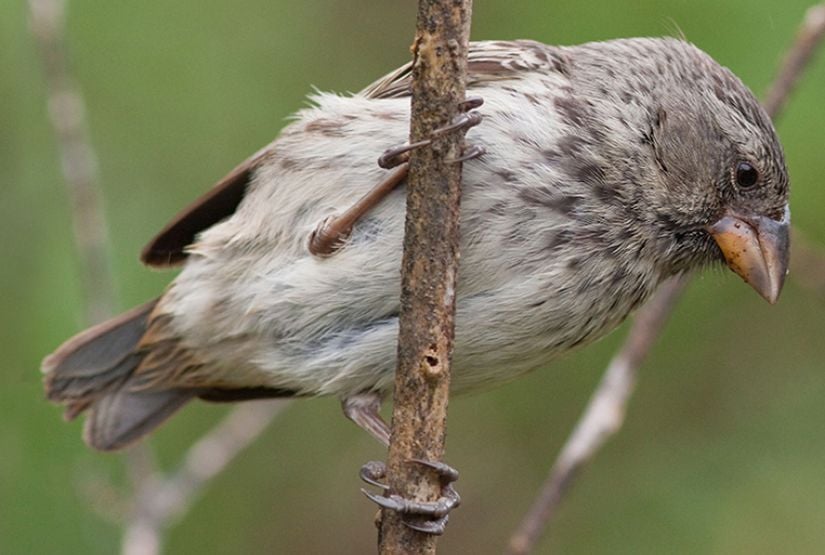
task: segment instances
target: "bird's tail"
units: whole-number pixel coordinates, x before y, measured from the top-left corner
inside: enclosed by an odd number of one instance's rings
[[[42,370],[45,375],[45,391],[48,399],[66,406],[65,417],[70,420],[88,409],[84,432],[84,440],[95,449],[108,451],[122,448],[150,432],[200,392],[195,389],[176,388],[159,390],[134,388],[136,380],[134,373],[146,353],[138,350],[138,345],[147,328],[149,317],[158,300],[153,300],[113,319],[93,327],[68,340],[42,362]]]

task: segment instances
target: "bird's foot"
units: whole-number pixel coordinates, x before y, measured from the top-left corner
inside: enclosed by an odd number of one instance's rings
[[[360,476],[363,481],[382,490],[382,495],[372,493],[362,489],[363,493],[380,507],[398,512],[402,515],[402,521],[406,527],[428,534],[439,535],[444,533],[446,525],[449,519],[449,512],[460,504],[460,497],[452,485],[458,478],[458,471],[442,462],[436,462],[410,458],[409,463],[422,465],[432,470],[438,475],[442,490],[439,499],[431,502],[423,502],[411,500],[389,493],[389,487],[381,481],[386,477],[386,467],[384,463],[377,461],[371,461],[362,466]]]
[[[480,124],[482,120],[481,114],[473,110],[483,105],[483,99],[479,97],[469,97],[458,105],[460,113],[451,124],[445,126],[435,130],[430,138],[415,142],[390,148],[383,152],[378,161],[378,165],[383,168],[388,169],[401,165],[409,161],[410,152],[418,148],[429,145],[434,139],[452,131],[461,130],[467,130]],[[465,152],[473,151],[471,156],[464,154],[452,162],[461,162],[479,156],[484,153],[482,147],[465,147]]]
[[[308,249],[311,254],[322,257],[334,254],[351,234],[354,225],[365,214],[379,203],[405,179],[409,170],[408,162],[411,151],[430,144],[433,139],[452,131],[469,129],[481,123],[482,115],[474,110],[483,104],[481,97],[470,97],[459,104],[460,113],[452,123],[434,131],[429,139],[388,149],[378,159],[379,166],[385,169],[398,168],[342,213],[331,215],[322,220],[310,234]],[[460,156],[449,162],[457,163],[479,157],[485,153],[484,148],[478,145],[464,145]]]

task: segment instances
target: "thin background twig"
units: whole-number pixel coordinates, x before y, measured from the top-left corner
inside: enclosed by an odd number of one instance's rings
[[[49,116],[60,155],[62,175],[66,186],[72,219],[74,240],[79,260],[86,324],[92,324],[112,316],[116,304],[114,282],[108,250],[108,240],[96,154],[89,136],[84,97],[71,71],[65,37],[65,19],[68,0],[28,0],[31,32],[37,44],[44,68]],[[122,552],[129,555],[154,555],[161,552],[165,530],[185,514],[207,483],[227,467],[238,454],[255,441],[287,402],[258,402],[239,405],[188,450],[179,469],[171,475],[164,475],[158,469],[152,450],[145,442],[131,448],[124,456],[132,488],[131,499],[125,500],[129,508],[124,524]]]
[[[223,420],[188,449],[178,470],[168,475],[152,474],[142,483],[142,487],[135,493],[134,506],[123,537],[122,555],[145,555],[159,553],[162,547],[163,533],[187,512],[209,482],[224,470],[238,454],[254,442],[263,432],[274,418],[288,405],[290,401],[252,401],[234,408]]]
[[[533,548],[552,519],[578,474],[610,437],[619,431],[623,425],[627,404],[636,386],[639,368],[659,336],[667,320],[689,281],[689,277],[685,275],[670,280],[662,284],[654,297],[636,315],[626,341],[611,361],[579,421],[563,447],[537,497],[516,532],[510,539],[508,554],[517,555],[529,553]]]
[[[510,539],[506,553],[510,555],[523,555],[531,552],[552,520],[575,479],[610,437],[621,429],[626,409],[635,385],[639,368],[656,341],[668,317],[674,308],[689,279],[685,276],[668,281],[662,285],[654,298],[639,311],[623,345],[612,360],[577,425],[563,447],[537,497]],[[777,117],[825,36],[825,4],[818,4],[808,9],[796,38],[766,96],[765,107],[772,119]],[[824,280],[820,275],[818,283],[822,284]]]
[[[115,305],[114,283],[108,251],[108,237],[95,152],[89,137],[84,99],[71,73],[67,55],[65,35],[65,0],[28,0],[30,15],[30,27],[40,52],[46,82],[48,113],[59,151],[62,173],[71,210],[74,240],[78,256],[84,299],[85,321],[88,326],[112,316]]]
[[[774,118],[779,114],[810,63],[825,35],[825,4],[819,4],[808,8],[793,45],[786,55],[775,78],[765,95],[763,104],[767,112]]]

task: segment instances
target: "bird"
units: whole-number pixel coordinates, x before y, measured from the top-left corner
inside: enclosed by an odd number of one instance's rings
[[[685,39],[634,38],[556,47],[529,40],[472,42],[469,47],[467,93],[484,101],[468,101],[463,120],[469,154],[463,164],[460,225],[460,253],[451,390],[457,394],[495,386],[547,365],[560,356],[603,337],[646,301],[663,281],[673,276],[725,264],[772,304],[777,301],[788,269],[789,179],[780,142],[771,121],[752,93],[735,75]],[[193,399],[222,402],[262,398],[336,396],[350,419],[386,444],[390,433],[377,411],[391,392],[395,372],[405,204],[404,171],[403,158],[379,165],[375,158],[393,145],[404,145],[409,132],[411,64],[407,64],[353,95],[316,92],[273,142],[246,160],[171,221],[144,249],[140,258],[151,268],[182,267],[161,296],[71,338],[42,361],[47,399],[63,405],[69,420],[85,412],[84,441],[102,451],[118,450],[142,438]],[[344,224],[332,227],[333,248],[313,249],[313,239],[341,221],[359,198],[372,199]],[[396,159],[415,144],[388,151]]]

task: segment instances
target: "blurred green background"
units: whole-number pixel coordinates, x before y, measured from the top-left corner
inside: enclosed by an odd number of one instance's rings
[[[695,281],[644,368],[625,428],[596,459],[567,500],[541,553],[825,553],[825,340],[825,304],[791,280],[779,305],[771,308],[731,273],[718,271]],[[137,252],[168,218],[249,154],[272,139],[312,87],[353,92],[407,60],[416,13],[413,0],[265,0],[145,2],[70,1],[68,28],[72,64],[88,103],[90,132],[98,153],[120,305],[124,309],[156,295],[172,276],[146,270],[137,261]],[[90,452],[80,440],[80,423],[63,424],[58,408],[44,402],[38,369],[41,358],[82,326],[83,310],[66,193],[60,176],[56,145],[47,120],[43,74],[22,0],[3,0],[0,9],[0,353],[0,553],[113,553],[118,549],[120,528],[100,516],[117,514],[118,507],[99,487],[100,482],[127,483],[120,457]],[[376,442],[340,416],[336,399],[297,402],[217,479],[167,538],[169,553],[364,553],[374,551],[373,506],[359,494],[358,466],[384,455]],[[445,553],[498,553],[526,509],[625,330],[592,347],[503,388],[451,402],[447,460],[461,470],[462,507],[454,513],[440,549]],[[740,75],[758,94],[765,90],[809,0],[648,0],[620,1],[476,0],[473,38],[529,38],[561,44],[639,35],[683,34]],[[814,240],[825,245],[825,94],[825,56],[818,56],[778,125],[793,178],[793,221]],[[223,415],[227,408],[194,403],[151,439],[163,466],[174,465],[188,446]]]

